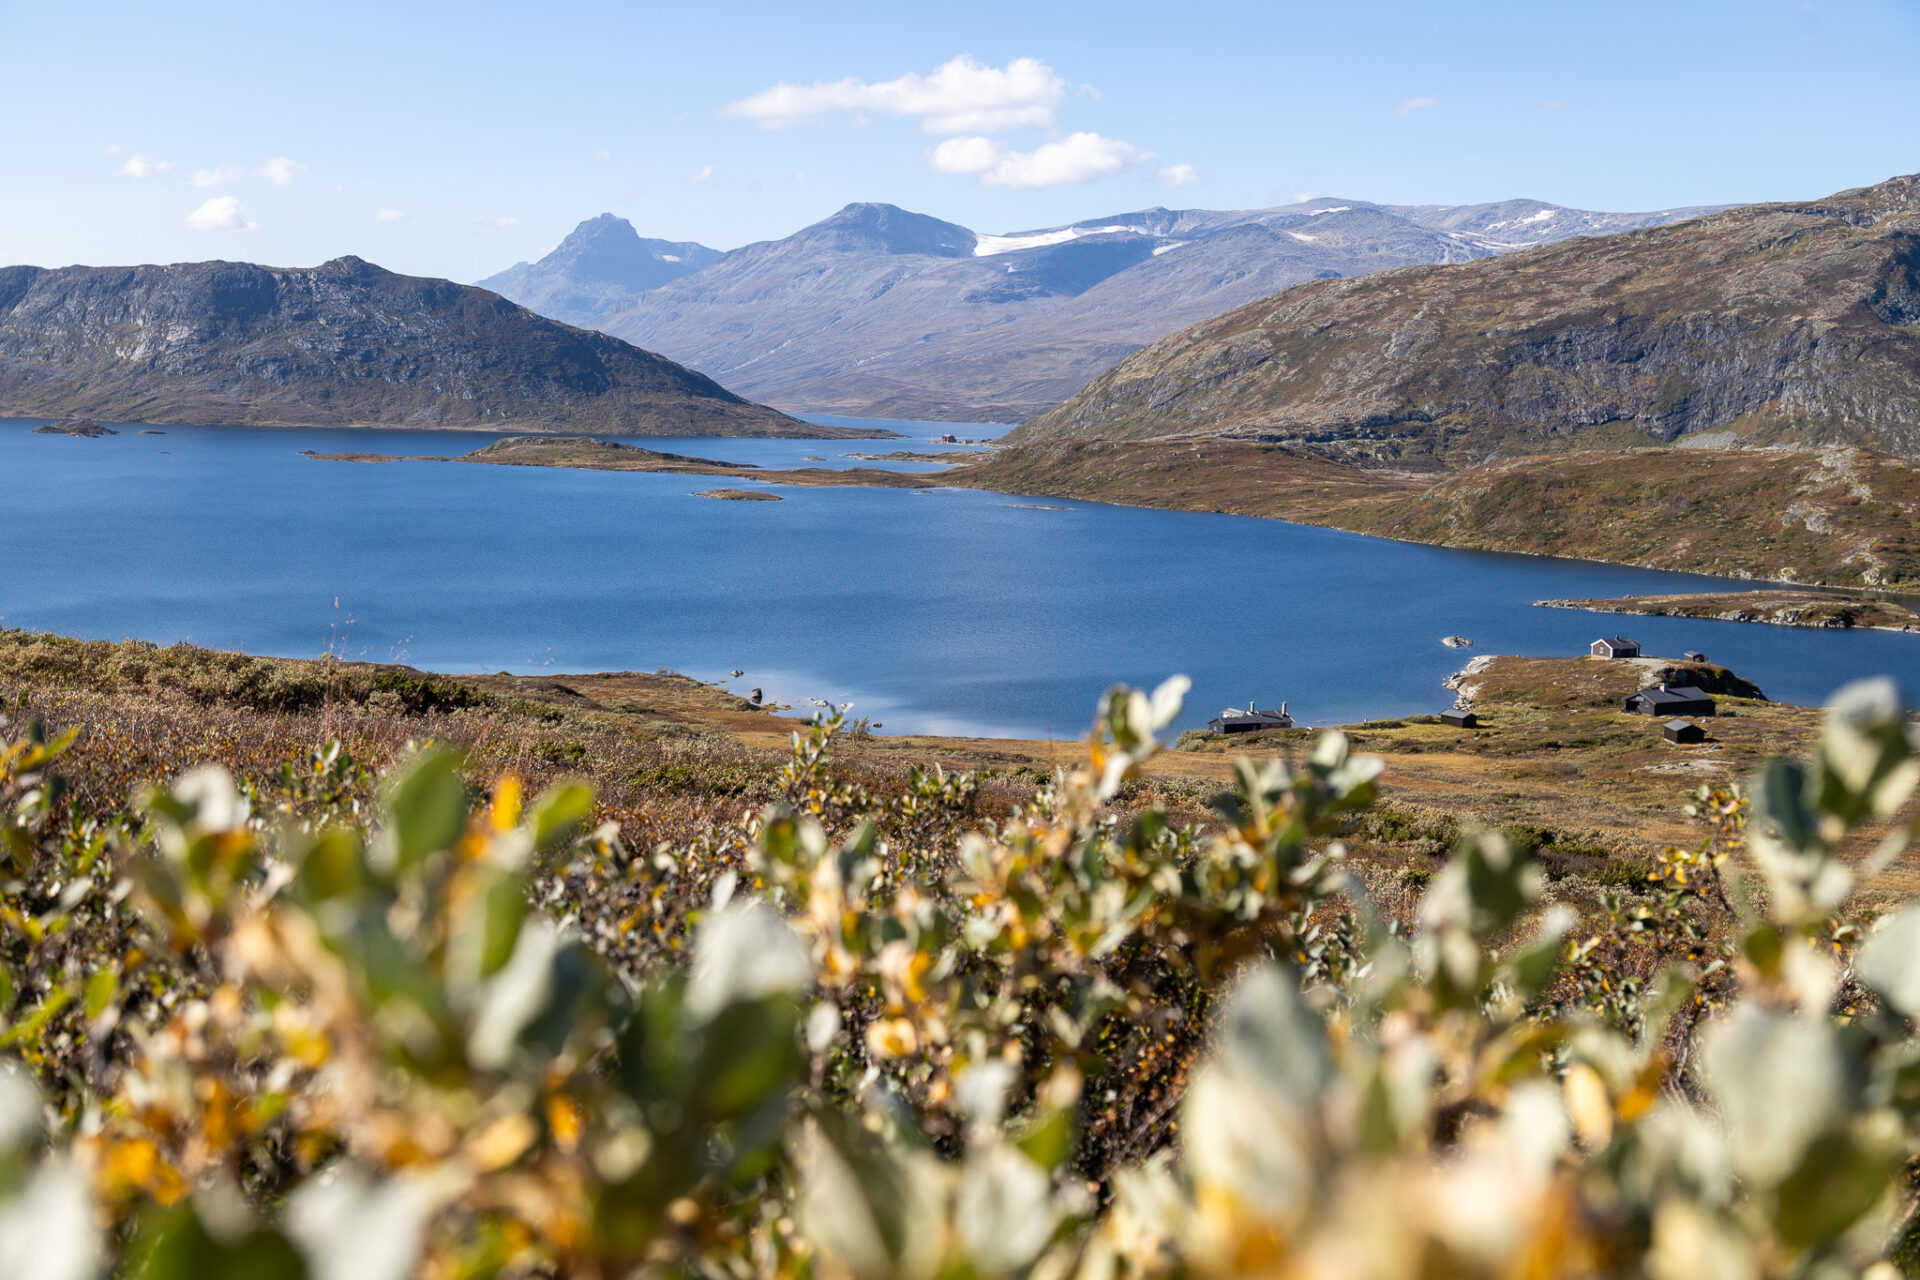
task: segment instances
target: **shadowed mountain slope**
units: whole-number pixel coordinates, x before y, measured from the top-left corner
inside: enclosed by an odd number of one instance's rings
[[[553,322],[483,289],[396,274],[347,256],[307,270],[222,262],[136,267],[0,268],[0,414],[70,416],[169,423],[410,426],[593,431],[647,435],[848,435],[810,426],[733,394],[710,379],[610,336]]]

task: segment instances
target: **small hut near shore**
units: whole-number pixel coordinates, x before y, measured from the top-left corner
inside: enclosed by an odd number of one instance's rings
[[[1219,716],[1208,722],[1211,732],[1227,734],[1250,732],[1272,729],[1292,728],[1295,722],[1287,712],[1287,704],[1283,701],[1279,711],[1260,711],[1251,700],[1247,709],[1227,708]]]
[[[1705,732],[1702,727],[1687,720],[1675,718],[1667,721],[1662,727],[1662,734],[1666,741],[1679,744],[1696,744],[1705,741]]]

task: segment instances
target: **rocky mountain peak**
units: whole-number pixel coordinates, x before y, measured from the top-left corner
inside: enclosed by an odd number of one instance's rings
[[[816,247],[827,247],[846,252],[877,252],[887,254],[959,258],[972,257],[978,236],[971,230],[927,215],[915,213],[887,203],[855,202],[792,238],[805,241]]]

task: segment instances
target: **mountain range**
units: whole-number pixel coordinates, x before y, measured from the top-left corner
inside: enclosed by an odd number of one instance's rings
[[[1505,455],[1669,442],[1849,444],[1920,458],[1920,177],[1905,177],[1811,201],[1743,206],[1672,225],[1555,243],[1459,266],[1407,268],[1296,286],[1184,330],[1124,360],[1058,408],[1010,433],[1007,440],[1238,438],[1293,445],[1360,465],[1455,466]]]
[[[1557,243],[1460,265],[1412,267],[1298,285],[1180,332],[1131,356],[946,482],[1003,491],[1269,516],[1428,543],[1624,562],[1710,574],[1858,586],[1904,586],[1920,579],[1920,175],[1808,201],[1747,206],[1672,225]]]
[[[604,330],[703,371],[739,391],[789,410],[957,420],[1021,420],[1054,407],[1121,358],[1169,333],[1301,281],[1359,275],[1404,265],[1465,262],[1557,240],[1670,223],[1706,210],[1598,214],[1525,199],[1468,206],[1391,206],[1328,197],[1271,209],[1239,211],[1149,209],[994,236],[885,204],[854,204],[787,237],[726,252],[641,238],[628,222],[606,214],[582,224],[548,256],[480,282],[553,318]]]
[[[293,270],[227,262],[126,267],[0,267],[0,416],[84,416],[119,421],[256,425],[362,425],[594,431],[638,435],[874,435],[811,426],[736,395],[701,374],[603,333],[568,327],[480,288],[395,274],[353,256]]]

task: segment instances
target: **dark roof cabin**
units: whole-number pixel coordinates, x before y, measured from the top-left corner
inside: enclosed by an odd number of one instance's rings
[[[1294,722],[1286,710],[1287,704],[1283,701],[1278,712],[1260,712],[1251,701],[1245,712],[1235,708],[1227,708],[1220,716],[1209,721],[1209,729],[1216,733],[1238,733],[1294,727]]]
[[[1716,704],[1704,690],[1688,686],[1670,686],[1663,683],[1655,688],[1642,689],[1623,700],[1623,710],[1627,713],[1676,716],[1714,716]]]
[[[1442,724],[1459,728],[1473,728],[1478,727],[1479,722],[1475,713],[1471,711],[1459,710],[1448,710],[1440,712],[1438,718]]]
[[[1640,656],[1640,646],[1632,639],[1617,635],[1597,639],[1590,645],[1590,656],[1613,659],[1636,658]]]
[[[1706,732],[1698,725],[1686,720],[1677,718],[1666,721],[1662,728],[1663,737],[1666,741],[1682,744],[1692,744],[1704,742]]]
[[[1685,652],[1683,655],[1684,660],[1690,662],[1704,663],[1708,661],[1707,655],[1703,652],[1690,650]]]

